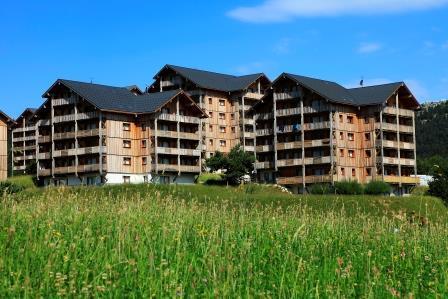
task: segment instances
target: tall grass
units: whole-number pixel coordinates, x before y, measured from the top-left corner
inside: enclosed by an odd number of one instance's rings
[[[380,298],[396,296],[411,297],[448,297],[448,251],[446,209],[435,199],[423,197],[398,200],[375,197],[298,197],[279,193],[266,187],[252,189],[196,186],[181,187],[126,186],[106,188],[49,189],[3,197],[0,203],[0,297],[100,296],[109,297],[362,297]],[[410,221],[406,212],[411,210],[433,220],[423,226],[417,221]],[[366,212],[369,208],[362,205],[370,199],[389,212]],[[332,209],[325,208],[331,200],[337,202]]]

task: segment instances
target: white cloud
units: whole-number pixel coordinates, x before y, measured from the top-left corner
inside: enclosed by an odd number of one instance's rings
[[[312,17],[329,16],[352,15],[366,15],[392,13],[430,9],[448,4],[448,0],[265,0],[260,5],[243,7],[238,7],[228,12],[228,16],[241,21],[256,23],[283,22],[292,20],[299,17]]]
[[[369,43],[363,43],[359,46],[358,51],[358,52],[362,54],[366,54],[376,52],[382,49],[382,45],[379,43],[371,42]]]

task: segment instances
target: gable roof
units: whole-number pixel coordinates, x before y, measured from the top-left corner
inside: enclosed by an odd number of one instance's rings
[[[405,85],[403,82],[395,82],[397,83],[382,84],[384,85],[369,86],[349,89],[349,91],[355,98],[357,102],[360,106],[367,105],[377,104],[381,104],[385,101],[392,95],[401,87]]]
[[[288,78],[320,95],[328,100],[328,101],[343,104],[354,106],[364,106],[384,104],[400,87],[405,87],[415,101],[417,106],[419,106],[418,102],[409,90],[404,82],[399,82],[379,85],[355,88],[348,89],[335,82],[322,80],[308,77],[286,73],[282,73],[273,83],[273,85],[282,78]]]
[[[35,108],[27,108],[16,118],[16,122],[27,115],[28,113],[31,116],[35,115],[33,114],[38,110]]]
[[[2,117],[7,123],[10,122],[14,122],[14,120],[1,110],[0,111],[0,117]]]
[[[263,73],[259,73],[241,76],[237,76],[213,72],[178,66],[166,64],[154,77],[155,80],[164,69],[170,69],[175,72],[202,88],[215,90],[220,91],[229,92],[233,92],[246,89],[250,85],[254,82],[261,77],[265,78],[269,81],[268,77]]]
[[[67,87],[89,102],[97,108],[106,111],[120,112],[132,114],[139,114],[154,113],[171,100],[180,95],[187,97],[197,108],[203,115],[204,113],[189,96],[180,90],[173,90],[164,92],[138,95],[133,94],[127,87],[118,87],[82,82],[62,79],[58,79],[47,91],[42,97],[47,97],[47,95],[56,85],[61,84]]]

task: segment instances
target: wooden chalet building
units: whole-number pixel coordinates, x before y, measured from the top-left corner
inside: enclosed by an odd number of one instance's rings
[[[203,159],[208,158],[216,151],[227,153],[237,144],[241,144],[245,151],[254,153],[255,140],[254,121],[252,114],[247,113],[251,107],[261,99],[270,85],[270,80],[262,73],[240,76],[236,76],[206,71],[171,65],[165,65],[154,77],[155,82],[149,88],[150,93],[161,92],[174,89],[181,89],[188,93],[195,101],[209,116],[201,122],[200,138],[202,141]]]
[[[58,80],[44,93],[45,103],[34,113],[37,139],[37,175],[47,184],[65,185],[135,183],[152,182],[173,183],[193,183],[195,175],[201,173],[201,147],[199,130],[200,122],[206,115],[186,92],[175,90],[144,95],[137,87],[116,87],[65,80]]]
[[[12,128],[12,159],[13,163],[12,166],[14,174],[25,174],[28,167],[36,162],[36,151],[37,131],[35,113],[36,109],[30,108],[26,108],[16,120]]]
[[[10,117],[0,110],[0,182],[6,179],[8,175],[8,143],[10,132],[10,127],[13,123],[13,121]]]
[[[260,182],[273,183],[288,186],[296,192],[302,192],[308,185],[318,183],[333,183],[337,181],[354,180],[363,183],[373,180],[382,180],[394,186],[397,193],[406,193],[420,181],[412,175],[416,174],[415,112],[420,105],[403,82],[351,89],[346,89],[337,83],[284,73],[273,82],[272,89],[251,111],[255,116],[256,148],[256,165],[257,177]]]

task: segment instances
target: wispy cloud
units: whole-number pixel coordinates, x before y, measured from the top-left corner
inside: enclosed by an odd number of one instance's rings
[[[290,21],[296,18],[303,17],[337,16],[344,15],[366,15],[392,13],[429,9],[443,6],[448,4],[448,0],[368,0],[337,0],[265,0],[259,5],[242,7],[238,7],[228,12],[228,16],[241,21],[256,23],[283,22]]]
[[[371,42],[367,43],[361,43],[359,47],[358,48],[358,52],[362,54],[367,54],[376,52],[382,49],[383,46],[379,43],[374,42]]]

